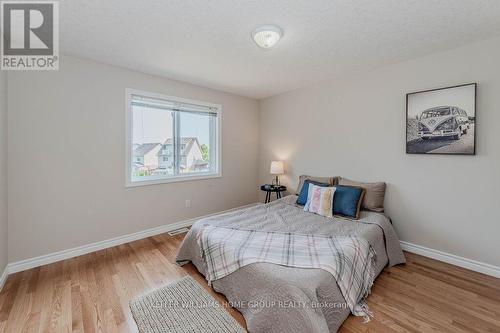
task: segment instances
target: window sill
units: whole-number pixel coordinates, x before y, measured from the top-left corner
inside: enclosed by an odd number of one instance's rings
[[[190,181],[195,181],[208,179],[221,178],[223,174],[219,173],[215,174],[211,173],[209,174],[189,175],[183,176],[179,176],[168,178],[163,178],[147,180],[137,181],[132,181],[128,178],[125,186],[128,188],[132,187],[136,187],[152,185],[156,185],[170,183]]]

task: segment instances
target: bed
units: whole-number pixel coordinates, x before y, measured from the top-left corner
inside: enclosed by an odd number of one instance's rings
[[[350,309],[345,306],[345,300],[333,276],[324,270],[292,267],[260,262],[245,266],[224,277],[212,282],[213,288],[226,296],[231,305],[239,310],[245,318],[248,330],[254,332],[336,332],[350,313]],[[273,202],[199,220],[192,227],[186,236],[177,254],[177,263],[182,265],[191,261],[202,275],[207,275],[207,265],[203,258],[197,236],[203,228],[210,226],[243,230],[292,233],[306,235],[333,236],[355,236],[367,240],[375,252],[374,272],[377,277],[384,267],[405,263],[405,258],[389,218],[381,213],[362,211],[358,221],[341,218],[328,218],[303,211],[302,207],[295,204],[298,196],[290,195]],[[314,304],[317,306],[303,306],[303,304]]]

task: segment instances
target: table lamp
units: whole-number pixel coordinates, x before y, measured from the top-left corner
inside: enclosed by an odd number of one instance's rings
[[[273,175],[275,175],[275,185],[278,186],[280,185],[279,180],[279,175],[285,174],[284,173],[284,165],[282,161],[272,161],[271,164],[270,169],[270,173]]]

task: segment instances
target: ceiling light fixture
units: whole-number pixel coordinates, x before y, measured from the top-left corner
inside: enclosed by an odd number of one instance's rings
[[[279,27],[272,25],[265,25],[255,29],[252,33],[252,37],[256,44],[260,47],[266,49],[272,48],[279,41],[283,35],[283,31]]]

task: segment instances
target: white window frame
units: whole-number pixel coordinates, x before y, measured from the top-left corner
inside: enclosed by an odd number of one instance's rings
[[[126,138],[125,143],[126,157],[125,166],[126,178],[125,187],[133,187],[160,184],[185,181],[194,181],[198,180],[218,178],[222,177],[222,144],[221,137],[222,107],[220,104],[216,104],[195,100],[183,98],[129,88],[126,91]],[[132,181],[132,172],[131,168],[132,160],[132,136],[133,132],[132,101],[132,95],[139,95],[149,98],[162,99],[167,101],[191,104],[209,107],[214,109],[217,114],[216,145],[215,159],[217,168],[216,172],[211,171],[189,175],[174,175],[167,178],[159,176],[149,176],[147,180],[136,181]]]

